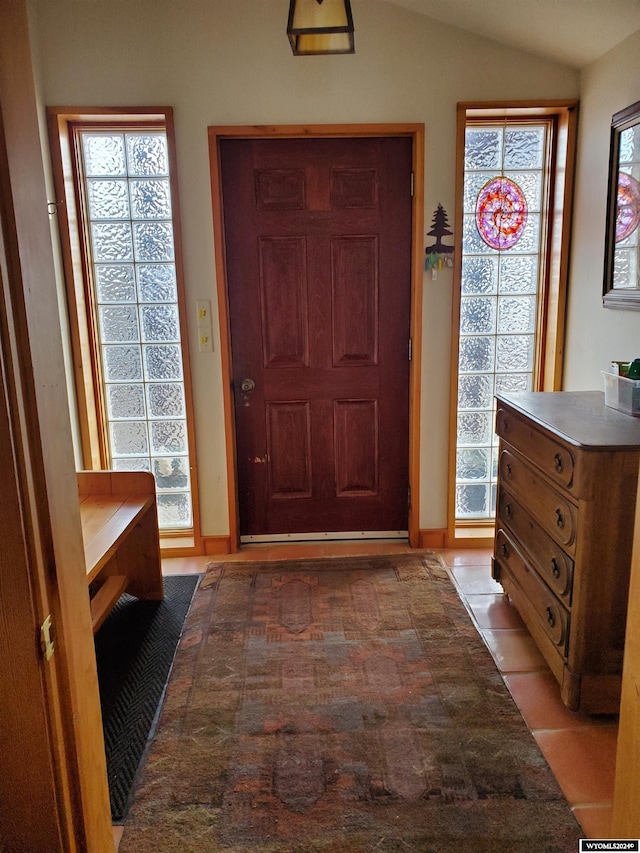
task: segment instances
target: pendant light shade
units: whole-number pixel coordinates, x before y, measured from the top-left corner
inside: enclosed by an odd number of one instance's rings
[[[335,54],[355,53],[354,30],[350,0],[290,0],[289,16],[287,32],[294,55]]]

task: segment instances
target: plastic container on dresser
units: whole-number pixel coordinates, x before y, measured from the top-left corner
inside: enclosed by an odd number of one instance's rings
[[[629,379],[623,376],[607,372],[603,372],[604,385],[605,405],[615,408],[629,415],[640,417],[640,380]]]
[[[640,460],[640,420],[605,406],[603,392],[534,392],[497,396],[496,432],[500,438],[496,528],[492,572],[514,603],[560,685],[562,698],[568,707],[588,713],[617,713],[619,704],[636,493]]]

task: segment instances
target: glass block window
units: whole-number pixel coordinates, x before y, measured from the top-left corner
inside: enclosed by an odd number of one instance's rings
[[[95,312],[110,467],[116,470],[143,470],[152,472],[156,481],[159,524],[162,531],[188,529],[193,525],[189,451],[174,249],[168,150],[165,130],[149,129],[134,130],[85,130],[79,134]]]
[[[494,393],[501,391],[529,391],[534,387],[541,271],[541,257],[548,125],[544,124],[469,124],[466,129],[464,174],[462,255],[455,479],[455,514],[457,522],[488,520],[496,515],[497,439],[494,433],[495,408]]]

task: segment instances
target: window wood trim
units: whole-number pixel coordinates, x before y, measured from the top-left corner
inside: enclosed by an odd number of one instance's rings
[[[548,214],[548,237],[543,262],[545,270],[543,285],[536,370],[536,390],[553,391],[562,389],[571,227],[577,135],[578,100],[552,100],[540,102],[459,102],[457,107],[456,150],[456,177],[454,231],[459,237],[454,255],[451,354],[450,406],[447,520],[447,545],[475,547],[493,538],[495,525],[493,519],[462,522],[455,519],[458,371],[461,294],[465,131],[468,120],[489,121],[505,118],[526,121],[549,118],[554,125],[551,173],[550,200],[551,208]]]
[[[202,553],[192,388],[189,352],[178,180],[173,112],[171,107],[109,108],[52,106],[47,108],[48,126],[56,200],[56,207],[67,301],[83,465],[88,470],[104,469],[107,465],[106,438],[102,432],[104,419],[100,404],[101,396],[96,343],[86,315],[92,310],[87,294],[91,273],[79,234],[84,225],[84,219],[79,212],[81,208],[80,185],[76,178],[71,137],[75,130],[117,125],[125,129],[160,126],[166,131],[169,166],[178,308],[189,453],[193,523],[192,529],[161,532],[161,543],[170,547],[162,553],[173,556]]]

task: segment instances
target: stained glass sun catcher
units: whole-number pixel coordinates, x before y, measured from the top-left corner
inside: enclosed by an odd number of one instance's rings
[[[640,183],[631,175],[625,172],[620,172],[618,178],[615,242],[621,242],[634,232],[640,222]]]
[[[516,182],[504,176],[500,176],[490,180],[483,186],[478,194],[475,213],[478,232],[486,244],[497,250],[505,250],[514,246],[522,235],[527,221],[527,203],[523,192]]]

